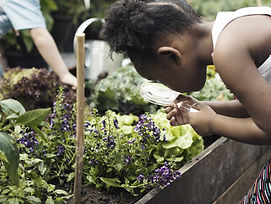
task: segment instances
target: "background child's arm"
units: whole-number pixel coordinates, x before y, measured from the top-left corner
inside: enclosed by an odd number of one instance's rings
[[[65,64],[61,56],[53,38],[46,28],[34,28],[30,30],[31,35],[35,44],[41,55],[48,64],[52,69],[59,77],[61,82],[70,85],[75,88],[77,87],[77,82],[76,77],[71,74]]]

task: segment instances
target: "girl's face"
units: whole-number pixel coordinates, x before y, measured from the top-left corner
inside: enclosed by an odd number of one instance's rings
[[[199,91],[204,86],[206,78],[206,68],[201,66],[194,60],[192,56],[185,56],[182,61],[181,65],[175,64],[173,60],[171,61],[162,57],[161,58],[142,60],[142,63],[134,62],[134,65],[138,73],[143,77],[150,80],[157,80],[161,83],[174,90],[179,92],[186,93],[194,91]]]

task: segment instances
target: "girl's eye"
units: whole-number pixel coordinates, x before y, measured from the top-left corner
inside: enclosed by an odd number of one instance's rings
[[[173,53],[170,55],[170,56],[173,61],[176,62],[177,62],[177,55]]]

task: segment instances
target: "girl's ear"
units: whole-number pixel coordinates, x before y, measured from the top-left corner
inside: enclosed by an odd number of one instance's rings
[[[181,52],[177,49],[170,47],[161,47],[157,49],[157,53],[158,55],[163,57],[167,57],[172,61],[178,65],[182,64],[181,63],[182,56]]]

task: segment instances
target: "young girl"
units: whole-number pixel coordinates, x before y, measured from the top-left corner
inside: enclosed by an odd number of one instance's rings
[[[199,91],[204,85],[206,78],[206,65],[214,64],[218,73],[226,85],[239,100],[220,102],[199,102],[192,98],[182,95],[176,99],[174,104],[166,108],[167,117],[172,125],[190,124],[200,135],[208,135],[215,134],[224,136],[245,143],[271,145],[271,127],[270,123],[271,113],[271,7],[253,7],[245,8],[232,12],[219,12],[214,22],[205,21],[183,0],[122,0],[116,2],[109,8],[101,36],[109,43],[112,51],[122,52],[128,55],[140,75],[151,80],[157,80],[174,90],[181,92]],[[242,203],[271,203],[270,165],[270,161],[268,161],[249,193],[243,198]],[[190,106],[194,107],[199,112],[188,112]]]

